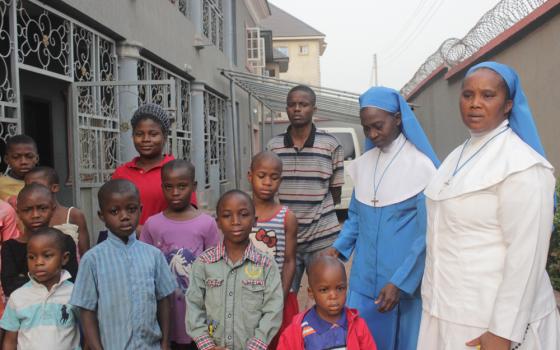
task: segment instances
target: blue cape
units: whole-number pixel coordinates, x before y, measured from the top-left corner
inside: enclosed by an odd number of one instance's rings
[[[497,62],[487,61],[478,64],[470,68],[466,73],[466,77],[481,68],[487,68],[492,70],[501,76],[505,82],[508,88],[510,97],[514,103],[509,117],[509,124],[512,130],[526,143],[545,158],[545,154],[528,102],[520,82],[519,77],[515,70],[508,66]]]
[[[393,114],[399,112],[401,113],[402,125],[402,131],[405,136],[418,150],[426,155],[432,161],[436,168],[441,164],[421,126],[406,100],[401,96],[399,92],[393,89],[385,87],[372,87],[364,93],[359,98],[360,109],[367,107],[374,107]],[[366,137],[365,146],[365,152],[375,147],[374,143]]]

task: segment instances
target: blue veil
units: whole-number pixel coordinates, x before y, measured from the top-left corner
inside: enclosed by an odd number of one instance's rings
[[[545,154],[530,108],[517,74],[514,69],[506,65],[497,62],[487,61],[478,64],[472,67],[467,71],[466,76],[481,68],[488,68],[499,74],[505,82],[508,88],[510,97],[513,101],[513,105],[509,119],[509,124],[512,130],[526,143],[545,158]]]
[[[520,82],[519,77],[515,70],[507,65],[491,61],[487,61],[478,64],[472,67],[467,71],[466,76],[468,76],[478,69],[483,68],[487,68],[492,70],[501,76],[505,82],[509,91],[509,95],[513,102],[512,109],[509,118],[509,126],[520,138],[532,148],[546,159],[545,151],[543,147],[526,97]],[[556,211],[557,205],[557,196],[554,192],[554,208]]]
[[[399,92],[393,89],[385,87],[372,87],[359,97],[360,109],[367,107],[374,107],[394,114],[400,111],[402,122],[402,131],[405,136],[418,150],[426,155],[432,161],[436,168],[441,164],[421,126],[406,100],[401,96]],[[372,141],[366,138],[365,145],[365,152],[375,147]]]

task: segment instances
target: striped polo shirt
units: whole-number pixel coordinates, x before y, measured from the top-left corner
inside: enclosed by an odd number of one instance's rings
[[[62,270],[60,281],[49,290],[43,285],[38,282],[30,275],[30,280],[10,295],[6,309],[0,322],[0,327],[7,331],[18,332],[17,341],[18,349],[52,349],[69,350],[80,349],[80,340],[77,311],[69,302],[73,288],[73,284],[69,280],[71,276],[69,272]]]
[[[291,125],[286,133],[276,136],[269,141],[267,149],[277,154],[281,159],[283,163],[282,182],[279,189],[279,198],[281,203],[287,205],[294,213],[298,220],[298,252],[313,252],[330,246],[337,236],[340,230],[330,189],[332,187],[341,187],[344,182],[344,156],[342,147],[336,138],[312,125],[311,133],[301,149],[296,148],[290,135]]]

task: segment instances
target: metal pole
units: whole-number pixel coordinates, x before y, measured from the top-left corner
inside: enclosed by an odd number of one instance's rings
[[[265,117],[264,110],[260,112],[261,122],[261,150],[265,150],[266,149],[265,140]],[[271,137],[273,136],[272,134]]]
[[[377,58],[377,54],[374,54],[373,57],[373,64],[374,76],[374,80],[375,86],[378,86],[378,67]]]
[[[235,184],[236,188],[239,188],[240,178],[240,162],[239,160],[241,155],[240,150],[239,124],[236,107],[236,103],[235,88],[234,84],[232,80],[230,80],[231,111],[232,121],[233,151],[234,168],[235,176]]]

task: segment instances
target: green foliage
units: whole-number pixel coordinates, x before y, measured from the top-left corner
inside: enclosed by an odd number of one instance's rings
[[[548,259],[547,268],[554,289],[560,291],[560,210],[557,210],[554,219],[554,225],[555,229],[552,234],[550,245],[549,255]],[[560,198],[560,181],[558,181],[556,189],[557,198]]]

